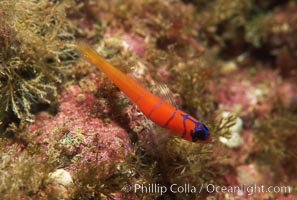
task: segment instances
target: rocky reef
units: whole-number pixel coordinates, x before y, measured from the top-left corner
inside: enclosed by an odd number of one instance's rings
[[[83,0],[56,1],[52,0],[2,0],[0,4],[0,192],[2,199],[220,199],[296,199],[297,176],[296,172],[297,88],[296,84],[297,72],[297,3],[293,1],[216,0],[212,1],[198,0],[113,0],[107,1]],[[81,57],[74,46],[79,42],[88,43],[113,65],[133,78],[151,91],[205,123],[212,134],[212,141],[205,144],[194,143],[177,138],[169,131],[154,124],[101,72]]]

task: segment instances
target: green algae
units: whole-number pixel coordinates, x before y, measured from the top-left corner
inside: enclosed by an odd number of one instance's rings
[[[274,178],[277,183],[281,182],[292,183],[296,186],[297,184],[296,180],[293,180],[297,177],[296,170],[296,165],[294,164],[297,158],[296,146],[296,142],[295,138],[297,125],[296,124],[297,116],[295,111],[285,109],[280,111],[270,118],[261,119],[256,123],[255,128],[256,155],[254,159],[260,163],[266,165],[268,165],[275,174]],[[285,172],[284,173],[283,168],[286,168]]]
[[[75,58],[74,49],[70,46],[74,41],[74,35],[70,25],[66,19],[66,11],[67,3],[61,3],[46,0],[42,1],[1,1],[0,6],[0,13],[1,17],[0,24],[1,29],[0,34],[1,43],[0,56],[0,70],[1,74],[0,85],[0,113],[1,127],[4,128],[13,121],[18,123],[18,120],[25,121],[34,121],[34,112],[38,111],[38,106],[43,104],[48,105],[53,102],[57,96],[57,83],[61,83],[62,78],[67,70],[72,64]]]

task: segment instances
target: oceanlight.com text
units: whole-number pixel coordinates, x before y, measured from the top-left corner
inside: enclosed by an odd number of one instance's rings
[[[290,186],[271,186],[259,185],[255,184],[251,185],[227,186],[217,186],[213,184],[206,184],[205,187],[207,192],[210,193],[232,193],[243,194],[252,195],[256,193],[282,193],[286,194],[291,193],[292,189]]]

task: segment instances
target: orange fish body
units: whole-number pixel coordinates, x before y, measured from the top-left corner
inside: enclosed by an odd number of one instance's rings
[[[157,124],[163,127],[167,128],[180,135],[184,139],[194,142],[205,142],[210,141],[210,132],[204,124],[188,114],[178,109],[162,99],[154,95],[130,77],[126,75],[106,61],[93,49],[84,44],[77,45],[77,47],[88,60],[99,68],[103,72],[107,75],[107,77],[129,97],[139,108],[147,117]]]

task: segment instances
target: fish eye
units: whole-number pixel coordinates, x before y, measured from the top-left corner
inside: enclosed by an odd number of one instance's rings
[[[210,134],[210,133],[208,129],[203,123],[199,122],[196,123],[195,131],[191,133],[192,138],[193,142],[198,141],[196,140],[200,140],[204,141],[207,140]]]

